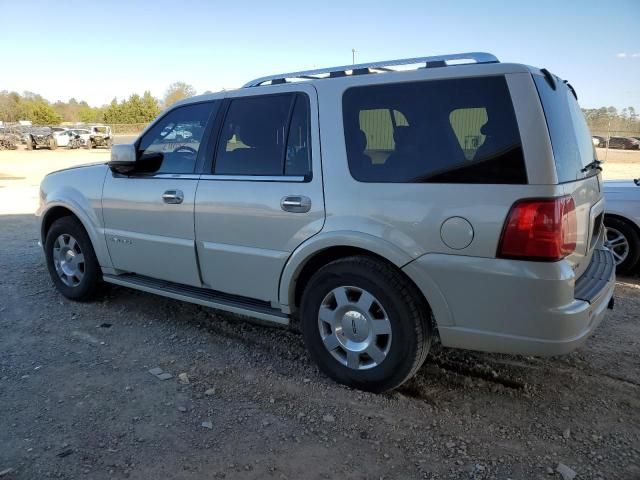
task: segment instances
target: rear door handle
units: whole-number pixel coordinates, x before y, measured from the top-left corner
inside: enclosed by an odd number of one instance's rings
[[[305,213],[311,210],[311,199],[305,196],[284,196],[281,201],[281,206],[282,210],[289,212],[296,213]]]
[[[162,196],[163,201],[168,204],[181,204],[184,199],[184,193],[180,190],[166,190]]]

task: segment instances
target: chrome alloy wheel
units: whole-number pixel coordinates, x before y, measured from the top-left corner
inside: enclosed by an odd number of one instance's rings
[[[381,304],[372,294],[358,287],[342,286],[330,291],[323,300],[320,307],[318,317],[318,325],[322,341],[325,347],[335,359],[349,368],[356,370],[364,370],[378,366],[384,361],[390,349],[392,338],[391,324],[387,314]]]
[[[74,287],[80,284],[83,278],[85,271],[85,259],[78,243],[74,237],[68,234],[61,234],[55,241],[53,245],[53,260],[56,271],[62,282],[67,286]]]
[[[605,246],[610,249],[614,257],[616,265],[618,265],[625,261],[625,260],[629,254],[629,243],[627,238],[618,230],[614,228],[608,227],[606,229],[606,237]]]

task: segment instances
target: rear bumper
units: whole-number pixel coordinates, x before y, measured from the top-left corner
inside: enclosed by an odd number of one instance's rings
[[[443,304],[432,305],[443,346],[493,352],[543,356],[565,354],[579,347],[597,327],[604,317],[613,294],[615,282],[615,270],[611,253],[607,250],[599,250],[593,254],[592,264],[582,277],[576,281],[573,271],[566,262],[545,263],[432,254],[425,255],[405,267],[407,273],[423,291],[431,303],[431,296]],[[441,295],[433,295],[434,285]]]

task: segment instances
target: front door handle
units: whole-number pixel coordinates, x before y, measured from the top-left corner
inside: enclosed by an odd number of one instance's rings
[[[282,210],[289,212],[296,213],[304,213],[308,212],[311,208],[311,201],[309,197],[303,196],[287,196],[282,198],[281,202],[281,206]]]
[[[184,199],[184,193],[180,190],[169,190],[164,192],[162,196],[163,201],[168,204],[181,204]]]

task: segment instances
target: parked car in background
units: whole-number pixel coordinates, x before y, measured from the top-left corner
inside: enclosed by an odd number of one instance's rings
[[[592,141],[595,147],[599,147],[603,148],[606,147],[606,138],[601,136],[597,136],[596,135],[592,136]]]
[[[90,133],[89,138],[89,144],[88,148],[104,147],[109,148],[111,147],[113,141],[112,136],[111,129],[109,126],[101,125],[93,125],[88,128]]]
[[[609,142],[609,148],[616,149],[640,149],[640,140],[631,137],[627,137],[613,136],[615,137],[610,137]]]
[[[52,133],[58,147],[64,147],[68,145],[69,141],[69,133],[68,135],[69,130],[67,128],[59,127],[51,127]]]
[[[20,142],[20,136],[7,127],[0,126],[0,150],[15,150]]]
[[[81,146],[85,147],[86,148],[90,148],[90,142],[91,134],[90,130],[86,129],[81,129],[77,128],[79,129],[71,129],[71,131],[75,134],[79,136]]]
[[[26,144],[27,150],[35,150],[41,147],[48,148],[53,151],[57,148],[57,144],[53,130],[49,127],[32,127],[27,135]]]
[[[528,355],[560,355],[578,348],[599,325],[612,301],[615,279],[614,256],[604,246],[604,201],[590,133],[571,86],[547,70],[499,61],[487,53],[466,53],[281,74],[254,80],[241,89],[185,99],[164,111],[133,144],[113,145],[109,164],[83,166],[51,173],[41,181],[39,216],[42,243],[49,273],[56,288],[69,299],[88,300],[104,281],[281,324],[298,323],[311,358],[330,377],[349,386],[377,392],[395,388],[414,375],[426,359],[435,332],[446,347]],[[392,71],[397,65],[414,66],[412,70]]]
[[[606,244],[613,253],[616,263],[618,272],[625,273],[632,271],[637,267],[640,259],[640,179],[633,180],[612,180],[604,182],[604,195],[606,199],[606,209],[604,221],[606,228]]]

